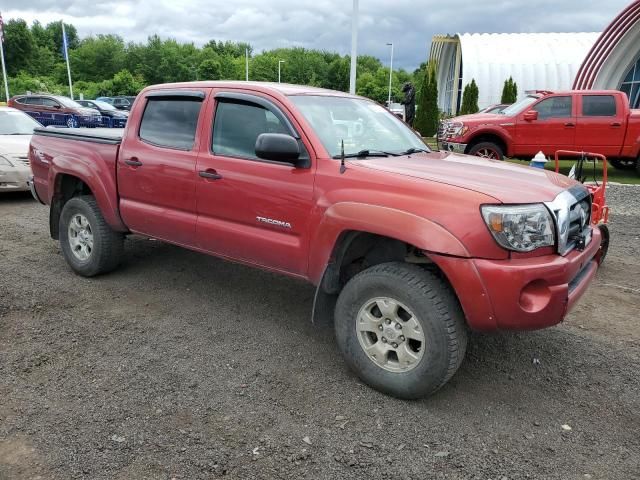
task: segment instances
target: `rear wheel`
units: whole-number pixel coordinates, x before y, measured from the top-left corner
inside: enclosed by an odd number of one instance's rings
[[[443,280],[418,266],[401,263],[387,263],[374,266],[360,273],[350,280],[341,292],[336,305],[335,324],[337,342],[348,364],[361,379],[374,388],[400,398],[413,399],[426,396],[436,391],[454,375],[463,360],[467,342],[467,332],[462,311],[453,293]]]
[[[123,234],[113,231],[104,219],[93,196],[86,195],[73,198],[66,202],[61,212],[59,228],[59,239],[62,251],[66,261],[74,271],[80,275],[88,277],[108,272],[117,267],[123,254],[124,240]]]
[[[470,155],[478,156],[484,158],[503,160],[504,158],[504,153],[501,146],[495,143],[491,142],[479,142],[471,147],[469,151]]]

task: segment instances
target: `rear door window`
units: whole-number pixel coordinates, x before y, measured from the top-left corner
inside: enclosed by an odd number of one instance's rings
[[[142,140],[157,146],[190,151],[193,147],[202,100],[198,98],[163,98],[149,98],[141,121],[139,135]]]
[[[586,95],[582,97],[582,115],[592,117],[609,117],[616,116],[616,106],[615,97],[612,95]]]

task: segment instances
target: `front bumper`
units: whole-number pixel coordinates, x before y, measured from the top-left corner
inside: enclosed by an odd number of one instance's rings
[[[31,170],[27,167],[13,167],[5,169],[3,167],[0,171],[0,191],[29,191],[28,180]]]
[[[596,274],[600,254],[601,234],[596,227],[591,241],[584,251],[573,250],[564,257],[556,254],[529,258],[498,260],[460,258],[431,255],[432,260],[444,271],[456,292],[470,327],[476,330],[487,331],[502,329],[507,330],[530,330],[548,327],[560,323],[584,293]]]
[[[438,141],[438,147],[440,151],[447,151],[464,154],[467,148],[467,144],[454,142],[442,141]]]

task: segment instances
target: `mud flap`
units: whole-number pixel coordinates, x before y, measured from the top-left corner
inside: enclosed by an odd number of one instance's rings
[[[322,287],[322,282],[316,289],[313,306],[312,317],[312,323],[318,327],[329,327],[333,325],[334,319],[334,314],[336,303],[338,298],[338,294],[332,294],[326,293]]]

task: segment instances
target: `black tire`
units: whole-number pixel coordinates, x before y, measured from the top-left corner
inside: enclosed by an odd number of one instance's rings
[[[610,243],[610,234],[608,226],[605,224],[599,224],[598,227],[600,231],[602,239],[601,240],[599,263],[599,265],[602,265],[607,255]]]
[[[434,274],[415,265],[396,262],[376,265],[361,272],[350,280],[341,292],[337,302],[335,316],[335,330],[338,345],[348,365],[364,382],[376,389],[402,399],[418,399],[432,394],[445,384],[457,371],[463,360],[467,343],[467,329],[462,311],[456,297],[444,280]],[[410,309],[424,334],[424,342],[421,346],[422,356],[410,371],[389,371],[375,363],[365,352],[360,342],[356,325],[359,313],[363,307],[378,297],[386,297],[396,300]]]
[[[503,148],[499,145],[495,143],[491,142],[479,142],[478,144],[472,145],[468,152],[469,155],[478,156],[485,158],[491,158],[499,160],[504,160],[504,153]]]
[[[119,265],[123,254],[124,244],[124,235],[111,229],[104,219],[94,197],[89,195],[85,195],[72,198],[66,202],[61,213],[59,227],[59,241],[65,259],[71,268],[79,275],[89,277],[112,271]],[[92,248],[86,260],[80,259],[73,253],[70,241],[70,225],[73,217],[81,214],[87,220],[93,237]]]
[[[637,165],[637,161],[630,159],[626,159],[612,158],[614,159],[609,159],[609,163],[615,168],[619,170],[633,170]]]

